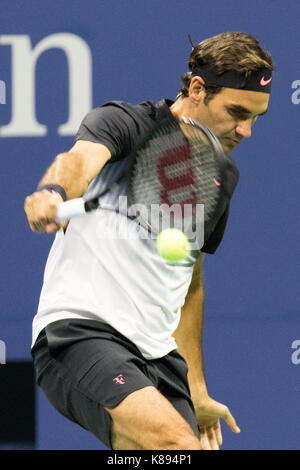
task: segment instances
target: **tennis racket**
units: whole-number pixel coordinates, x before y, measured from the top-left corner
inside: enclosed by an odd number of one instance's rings
[[[154,239],[164,228],[173,227],[179,228],[186,234],[190,241],[194,241],[199,249],[212,232],[216,224],[223,212],[236,183],[231,179],[235,172],[232,166],[233,161],[224,154],[221,144],[211,130],[204,125],[191,119],[184,118],[180,121],[172,120],[165,122],[157,128],[146,142],[136,153],[130,169],[127,192],[128,202],[125,213],[122,208],[117,210],[144,227]],[[67,221],[76,216],[80,216],[96,209],[101,210],[112,210],[117,211],[115,207],[101,204],[101,196],[88,200],[80,198],[67,201],[59,205],[56,218],[57,222]]]

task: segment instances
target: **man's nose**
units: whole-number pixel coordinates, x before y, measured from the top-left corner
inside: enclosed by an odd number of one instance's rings
[[[250,119],[239,122],[238,125],[236,127],[236,132],[244,138],[248,138],[251,137],[251,131],[252,123],[251,119]]]

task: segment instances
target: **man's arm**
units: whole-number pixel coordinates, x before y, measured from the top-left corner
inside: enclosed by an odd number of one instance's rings
[[[69,152],[58,154],[53,163],[48,169],[39,184],[39,187],[49,184],[62,186],[66,193],[67,199],[71,199],[82,196],[86,190],[89,184],[97,175],[106,163],[112,157],[110,151],[102,144],[78,140]],[[36,192],[26,198],[24,207],[31,229],[36,232],[51,232],[59,230],[63,225],[55,222],[57,207],[62,201],[62,197],[58,193],[54,193],[44,190],[45,191]]]
[[[205,381],[202,348],[203,324],[203,304],[204,298],[202,278],[202,266],[204,254],[202,254],[195,264],[192,279],[181,314],[180,322],[174,334],[175,339],[178,346],[178,351],[185,359],[188,365],[188,380],[192,398],[201,435],[201,445],[203,449],[212,450],[217,450],[222,443],[222,437],[220,423],[220,418],[223,418],[233,432],[239,433],[240,431],[228,407],[212,399],[208,394]]]
[[[196,262],[194,267],[192,279],[181,313],[181,317],[180,322],[174,334],[175,339],[178,346],[179,353],[184,357],[189,367],[188,378],[192,400],[195,406],[203,401],[208,395],[205,381],[202,348],[203,316],[203,312],[204,294],[202,280],[202,265],[204,256],[203,252]]]

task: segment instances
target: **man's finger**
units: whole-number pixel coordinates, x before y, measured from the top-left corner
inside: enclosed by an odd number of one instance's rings
[[[222,416],[224,420],[232,431],[235,433],[240,433],[241,431],[239,427],[238,427],[234,418],[227,407],[226,406],[226,410],[223,416]]]
[[[205,428],[201,428],[200,431],[200,444],[202,448],[202,450],[211,450],[211,447],[208,438],[207,433]]]
[[[207,435],[211,449],[214,450],[219,450],[219,447],[216,436],[215,431],[213,428],[214,427],[210,427],[208,428],[207,429]]]
[[[48,223],[45,228],[45,231],[48,233],[56,232],[56,231],[60,230],[60,226],[56,223]]]
[[[35,232],[39,233],[43,233],[45,230],[43,224],[40,223],[42,222],[31,222],[30,225],[31,229]]]
[[[216,437],[217,442],[219,446],[221,446],[223,442],[223,440],[221,430],[221,426],[219,420],[214,427],[214,429]]]

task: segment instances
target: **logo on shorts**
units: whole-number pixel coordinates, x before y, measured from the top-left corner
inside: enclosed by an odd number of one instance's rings
[[[113,382],[120,384],[125,384],[125,380],[123,375],[121,374],[120,374],[112,380],[115,381]]]

